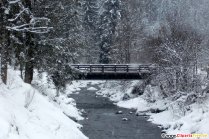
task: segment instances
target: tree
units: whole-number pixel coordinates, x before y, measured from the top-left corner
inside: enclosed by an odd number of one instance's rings
[[[52,0],[47,0],[39,4],[39,6],[47,17],[51,19],[51,26],[53,27],[52,31],[48,34],[40,41],[39,45],[42,46],[38,50],[38,54],[36,58],[36,62],[35,66],[40,72],[45,71],[49,74],[49,76],[53,81],[57,89],[57,95],[59,95],[59,92],[64,90],[66,83],[70,82],[76,75],[76,73],[70,66],[70,64],[78,62],[84,54],[83,55],[84,49],[84,35],[83,30],[84,30],[83,26],[82,5],[81,1],[73,1],[63,0],[59,1],[55,0],[51,1]],[[42,5],[46,5],[43,8]],[[40,64],[37,63],[44,63]]]
[[[157,63],[160,67],[158,74],[156,79],[157,79],[158,84],[163,91],[169,93],[186,92],[190,92],[194,91],[198,93],[197,88],[201,87],[196,84],[199,79],[197,72],[198,60],[199,54],[202,49],[201,44],[203,38],[192,25],[187,23],[187,17],[192,13],[189,13],[191,4],[186,2],[180,1],[164,1],[161,6],[159,6],[158,12],[157,19],[152,23],[151,28],[148,28],[146,32],[150,34],[146,35],[145,43],[144,47],[152,58],[152,62]]]
[[[15,47],[10,45],[11,39],[15,43],[19,43],[19,38],[22,38],[22,46],[24,47],[25,63],[25,79],[24,79],[26,83],[31,83],[33,76],[34,58],[34,54],[36,51],[35,46],[36,48],[35,41],[35,35],[39,35],[41,34],[48,33],[50,29],[47,25],[48,25],[49,19],[48,19],[44,17],[38,17],[34,16],[32,6],[32,1],[28,0],[19,0],[15,1],[3,1],[1,5],[3,26],[2,27],[4,31],[3,30],[4,39],[8,41],[3,41],[4,43],[2,49],[2,65],[1,63],[2,69],[2,78],[4,83],[6,83],[7,65],[10,56],[9,55],[9,50],[11,49],[15,50]]]
[[[97,26],[98,18],[98,6],[97,2],[98,4],[97,0],[84,0],[84,1],[82,5],[84,13],[83,20],[83,24],[87,30],[96,30]]]
[[[84,0],[83,5],[82,3],[83,11],[83,24],[85,31],[85,58],[84,62],[89,63],[96,63],[98,60],[98,56],[99,48],[95,46],[99,45],[98,44],[98,32],[97,34],[98,28],[99,11],[98,0]]]
[[[103,7],[103,11],[101,15],[100,14],[99,32],[99,37],[100,57],[99,62],[102,63],[106,64],[111,62],[111,57],[110,52],[111,54],[111,48],[113,44],[114,36],[115,34],[116,36],[116,28],[118,24],[118,22],[120,18],[120,7],[121,3],[120,0],[108,0],[104,2]]]
[[[137,28],[134,24],[135,21],[136,23],[136,15],[135,10],[132,5],[133,1],[132,2],[126,1],[122,1],[121,4],[121,18],[116,31],[118,35],[115,38],[113,50],[111,53],[112,57],[112,61],[114,61],[114,63],[131,63],[131,55],[133,55],[133,52],[137,53],[137,49],[134,49],[133,45],[136,39],[137,34],[139,34],[140,33]],[[134,57],[134,62],[136,62],[136,57]]]
[[[6,27],[8,24],[9,12],[7,8],[9,4],[7,1],[0,1],[0,22],[1,20],[0,27],[0,31],[1,29],[0,33],[2,34],[0,38],[1,54],[1,78],[4,84],[5,83],[6,85],[7,81],[7,69],[8,55],[8,51],[10,43],[10,42],[9,38],[10,34],[6,28]]]

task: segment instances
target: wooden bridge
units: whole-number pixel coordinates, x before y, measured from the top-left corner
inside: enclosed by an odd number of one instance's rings
[[[75,64],[70,66],[80,71],[79,79],[85,80],[108,80],[125,79],[144,79],[151,75],[152,71],[153,71],[154,67],[150,65],[129,64],[128,64],[88,64]]]

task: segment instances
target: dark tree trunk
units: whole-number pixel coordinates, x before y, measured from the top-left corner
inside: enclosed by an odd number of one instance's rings
[[[34,58],[35,46],[33,42],[34,35],[30,33],[26,33],[26,45],[27,49],[25,63],[25,76],[24,80],[26,84],[27,83],[31,84],[32,80],[33,80],[33,76],[34,62]]]
[[[10,33],[7,31],[5,31],[5,35],[2,36],[6,39],[3,39],[3,42],[1,52],[1,78],[4,84],[7,84],[7,72],[8,66],[9,56],[9,52],[10,42],[9,37]]]
[[[26,84],[27,83],[31,84],[31,83],[33,79],[34,62],[35,49],[34,40],[34,34],[30,33],[31,32],[26,32],[26,41],[25,45],[27,49],[27,51],[25,55],[26,56],[25,63],[25,76],[24,80]],[[31,11],[32,9],[32,1],[30,0],[24,0],[25,2],[26,7],[30,9]],[[30,17],[26,20],[29,20],[26,22],[30,22]]]
[[[34,66],[32,61],[28,62],[26,62],[25,69],[25,81],[24,79],[25,83],[31,84],[31,83],[33,79],[33,70]]]
[[[7,25],[7,17],[8,19],[7,15],[3,14],[4,11],[0,8],[0,18],[1,16],[0,20],[4,22],[1,22],[0,25],[0,33],[1,33],[0,37],[1,55],[1,78],[4,84],[8,83],[7,82],[7,72],[8,66],[7,68],[8,60],[8,56],[9,58],[8,54],[10,43],[9,37],[10,35],[9,31],[7,31],[5,25]],[[0,3],[0,6],[7,4],[8,3],[4,1],[4,3]]]
[[[1,78],[4,84],[7,84],[7,72],[8,66],[7,68],[8,56],[8,49],[6,48],[6,44],[3,44],[1,52]]]

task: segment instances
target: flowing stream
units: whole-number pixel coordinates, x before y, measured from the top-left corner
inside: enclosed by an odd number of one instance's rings
[[[107,98],[101,97],[96,95],[96,91],[91,91],[87,90],[87,88],[92,87],[99,89],[99,85],[94,85],[88,84],[88,86],[84,88],[81,88],[81,90],[79,94],[74,94],[69,97],[71,97],[75,99],[77,103],[77,107],[80,109],[84,109],[86,111],[82,114],[85,118],[85,120],[81,121],[79,121],[83,126],[82,130],[85,135],[89,137],[89,139],[161,139],[161,130],[155,125],[147,121],[148,117],[144,116],[136,116],[134,111],[132,110],[120,108],[115,105]],[[122,114],[115,114],[120,111],[122,111]]]

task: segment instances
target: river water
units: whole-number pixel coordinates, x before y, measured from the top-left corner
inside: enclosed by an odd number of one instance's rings
[[[78,122],[83,125],[82,132],[91,139],[161,139],[161,130],[155,125],[147,121],[147,117],[145,116],[136,116],[134,110],[132,110],[120,108],[115,105],[107,98],[102,97],[95,95],[96,91],[91,91],[87,90],[87,88],[92,87],[99,89],[99,85],[94,85],[88,84],[88,86],[83,88],[81,88],[81,90],[79,94],[74,94],[69,97],[71,97],[75,99],[77,103],[77,107],[80,109],[84,109],[84,111],[83,115],[86,119]],[[115,114],[119,111],[122,111],[122,114]]]

